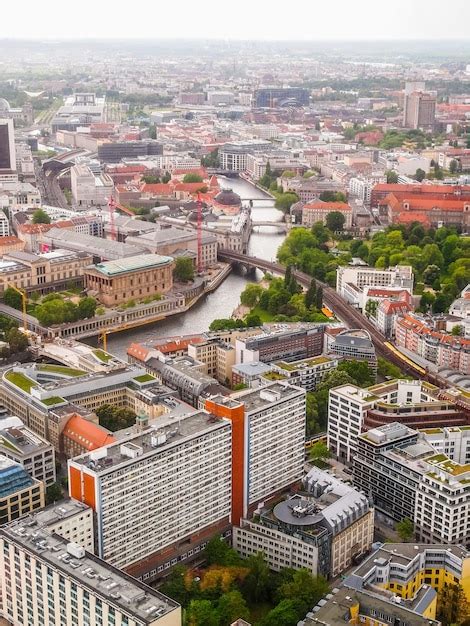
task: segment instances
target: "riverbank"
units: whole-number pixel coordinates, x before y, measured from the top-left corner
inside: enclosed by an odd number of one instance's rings
[[[240,174],[240,178],[244,180],[251,185],[252,185],[260,191],[262,191],[265,195],[273,200],[276,200],[276,197],[269,191],[260,185],[256,182],[255,182],[242,172]]]

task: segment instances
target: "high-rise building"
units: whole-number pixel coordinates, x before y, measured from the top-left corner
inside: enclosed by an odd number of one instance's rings
[[[420,129],[433,129],[435,124],[435,119],[436,99],[435,95],[425,92],[425,82],[409,82],[405,84],[404,95],[403,125],[407,128]]]
[[[14,137],[14,128],[12,119],[0,119],[0,173],[2,170],[11,171],[16,171],[16,155]]]
[[[181,626],[181,608],[177,603],[88,552],[76,542],[71,542],[55,533],[47,527],[31,527],[20,521],[0,529],[0,615],[15,626],[76,626],[80,625],[153,626]]]
[[[201,411],[184,416],[163,418],[158,428],[149,428],[120,441],[69,461],[69,486],[70,496],[91,506],[96,513],[97,531],[96,553],[114,566],[123,568],[146,581],[160,576],[178,562],[193,558],[204,548],[209,538],[215,534],[227,532],[230,528],[231,490],[231,423]]]

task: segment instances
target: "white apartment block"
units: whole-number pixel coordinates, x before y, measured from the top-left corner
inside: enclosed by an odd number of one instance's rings
[[[361,290],[364,286],[377,287],[386,287],[390,286],[410,289],[412,291],[414,278],[411,266],[397,266],[382,270],[374,268],[361,266],[342,266],[337,269],[337,280],[336,289],[341,295],[345,294],[345,286],[350,283]]]
[[[191,548],[191,538],[206,529],[229,522],[231,502],[231,424],[227,420],[217,419],[205,412],[197,412],[181,417],[168,416],[166,424],[162,419],[158,427],[152,427],[119,442],[69,460],[69,488],[71,497],[94,507],[97,523],[97,554],[116,567],[124,568],[142,561],[148,563],[148,571],[152,570],[152,557],[176,544],[186,541]]]
[[[470,428],[466,427],[450,427],[427,429],[421,431],[421,434],[426,440],[430,444],[435,448],[438,453],[447,455],[451,460],[463,465],[470,464]]]
[[[0,614],[14,626],[181,626],[181,608],[177,603],[89,553],[80,545],[53,534],[47,528],[35,529],[22,524],[22,520],[0,529],[0,589],[1,595]]]
[[[1,211],[0,214],[0,237],[10,236],[10,226],[9,221],[7,217],[3,211]]]
[[[12,418],[7,418],[8,422],[15,420],[15,425],[3,427],[0,420],[0,454],[21,464],[31,477],[44,482],[47,487],[56,481],[55,455],[53,445],[33,432],[23,424],[19,418]]]

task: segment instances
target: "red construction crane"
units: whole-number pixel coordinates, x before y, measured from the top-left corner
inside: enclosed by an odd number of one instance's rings
[[[202,204],[200,194],[198,191],[197,196],[197,265],[198,273],[202,273],[203,269],[202,252]]]
[[[130,216],[135,217],[135,214],[128,208],[123,206],[115,201],[113,196],[109,196],[108,205],[110,220],[110,232],[112,241],[117,239],[117,233],[115,223],[115,210],[117,209],[121,211]]]

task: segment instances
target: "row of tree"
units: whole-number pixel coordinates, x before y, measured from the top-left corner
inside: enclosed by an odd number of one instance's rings
[[[214,537],[207,546],[203,555],[209,568],[197,576],[182,566],[175,568],[161,588],[161,591],[179,602],[186,610],[186,621],[189,626],[228,626],[240,618],[247,620],[252,619],[253,610],[259,614],[259,607],[266,604],[273,607],[256,622],[256,626],[295,626],[328,590],[328,583],[321,577],[313,577],[309,571],[285,569],[278,573],[270,571],[263,554],[259,553],[247,559],[243,559],[219,537]]]

